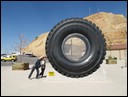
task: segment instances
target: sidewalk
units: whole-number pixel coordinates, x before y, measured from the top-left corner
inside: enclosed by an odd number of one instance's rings
[[[30,68],[29,70],[21,71],[23,70],[12,70],[12,67],[10,66],[2,66],[1,69],[1,96],[25,96],[23,95],[29,96],[33,95],[42,96],[67,96],[67,95],[71,96],[75,95],[74,96],[80,95],[87,96],[95,95],[100,96],[100,95],[105,96],[113,95],[114,96],[126,96],[127,94],[127,68],[122,68],[120,67],[125,65],[123,63],[110,65],[107,65],[103,63],[99,69],[91,75],[88,76],[83,78],[78,78],[80,79],[66,77],[58,73],[51,67],[50,63],[48,63],[44,75],[47,75],[47,77],[45,78],[36,79],[34,78],[36,73],[36,71],[33,73],[32,78],[34,79],[30,80],[27,78],[30,72]],[[51,72],[49,71],[53,71],[55,72],[55,76],[48,76],[48,72]],[[32,65],[29,66],[32,67]]]

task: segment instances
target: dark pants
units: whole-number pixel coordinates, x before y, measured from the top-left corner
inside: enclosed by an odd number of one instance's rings
[[[31,71],[28,77],[29,78],[31,78],[31,76],[33,73],[35,69],[36,69],[37,72],[36,77],[37,79],[39,76],[39,68],[36,68],[34,66],[33,66]]]
[[[46,66],[44,65],[42,65],[41,70],[40,76],[41,75],[43,78],[44,71]]]
[[[45,68],[41,68],[41,73],[38,75],[41,75],[43,77],[44,72]]]

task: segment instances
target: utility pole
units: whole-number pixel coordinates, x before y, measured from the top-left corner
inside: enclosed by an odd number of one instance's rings
[[[5,55],[6,53],[6,47],[5,49]]]
[[[126,19],[127,17],[127,4],[126,6]]]
[[[89,9],[89,16],[90,14],[90,7]]]
[[[100,9],[99,11],[99,6],[97,9],[97,10],[99,14]]]

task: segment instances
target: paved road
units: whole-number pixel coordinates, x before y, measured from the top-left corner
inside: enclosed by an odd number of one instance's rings
[[[18,56],[17,58],[18,60],[16,62],[28,62],[30,64],[35,64],[36,61],[38,57],[30,57],[22,56]],[[16,63],[14,62],[8,61],[6,62],[1,62],[1,66],[10,66],[14,63]]]

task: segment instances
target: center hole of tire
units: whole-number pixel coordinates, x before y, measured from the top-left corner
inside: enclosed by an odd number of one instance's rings
[[[69,59],[77,61],[82,57],[85,55],[86,51],[86,46],[85,42],[81,39],[77,37],[70,37],[72,38],[68,38],[62,45],[64,46],[62,46],[62,50],[65,56]]]

